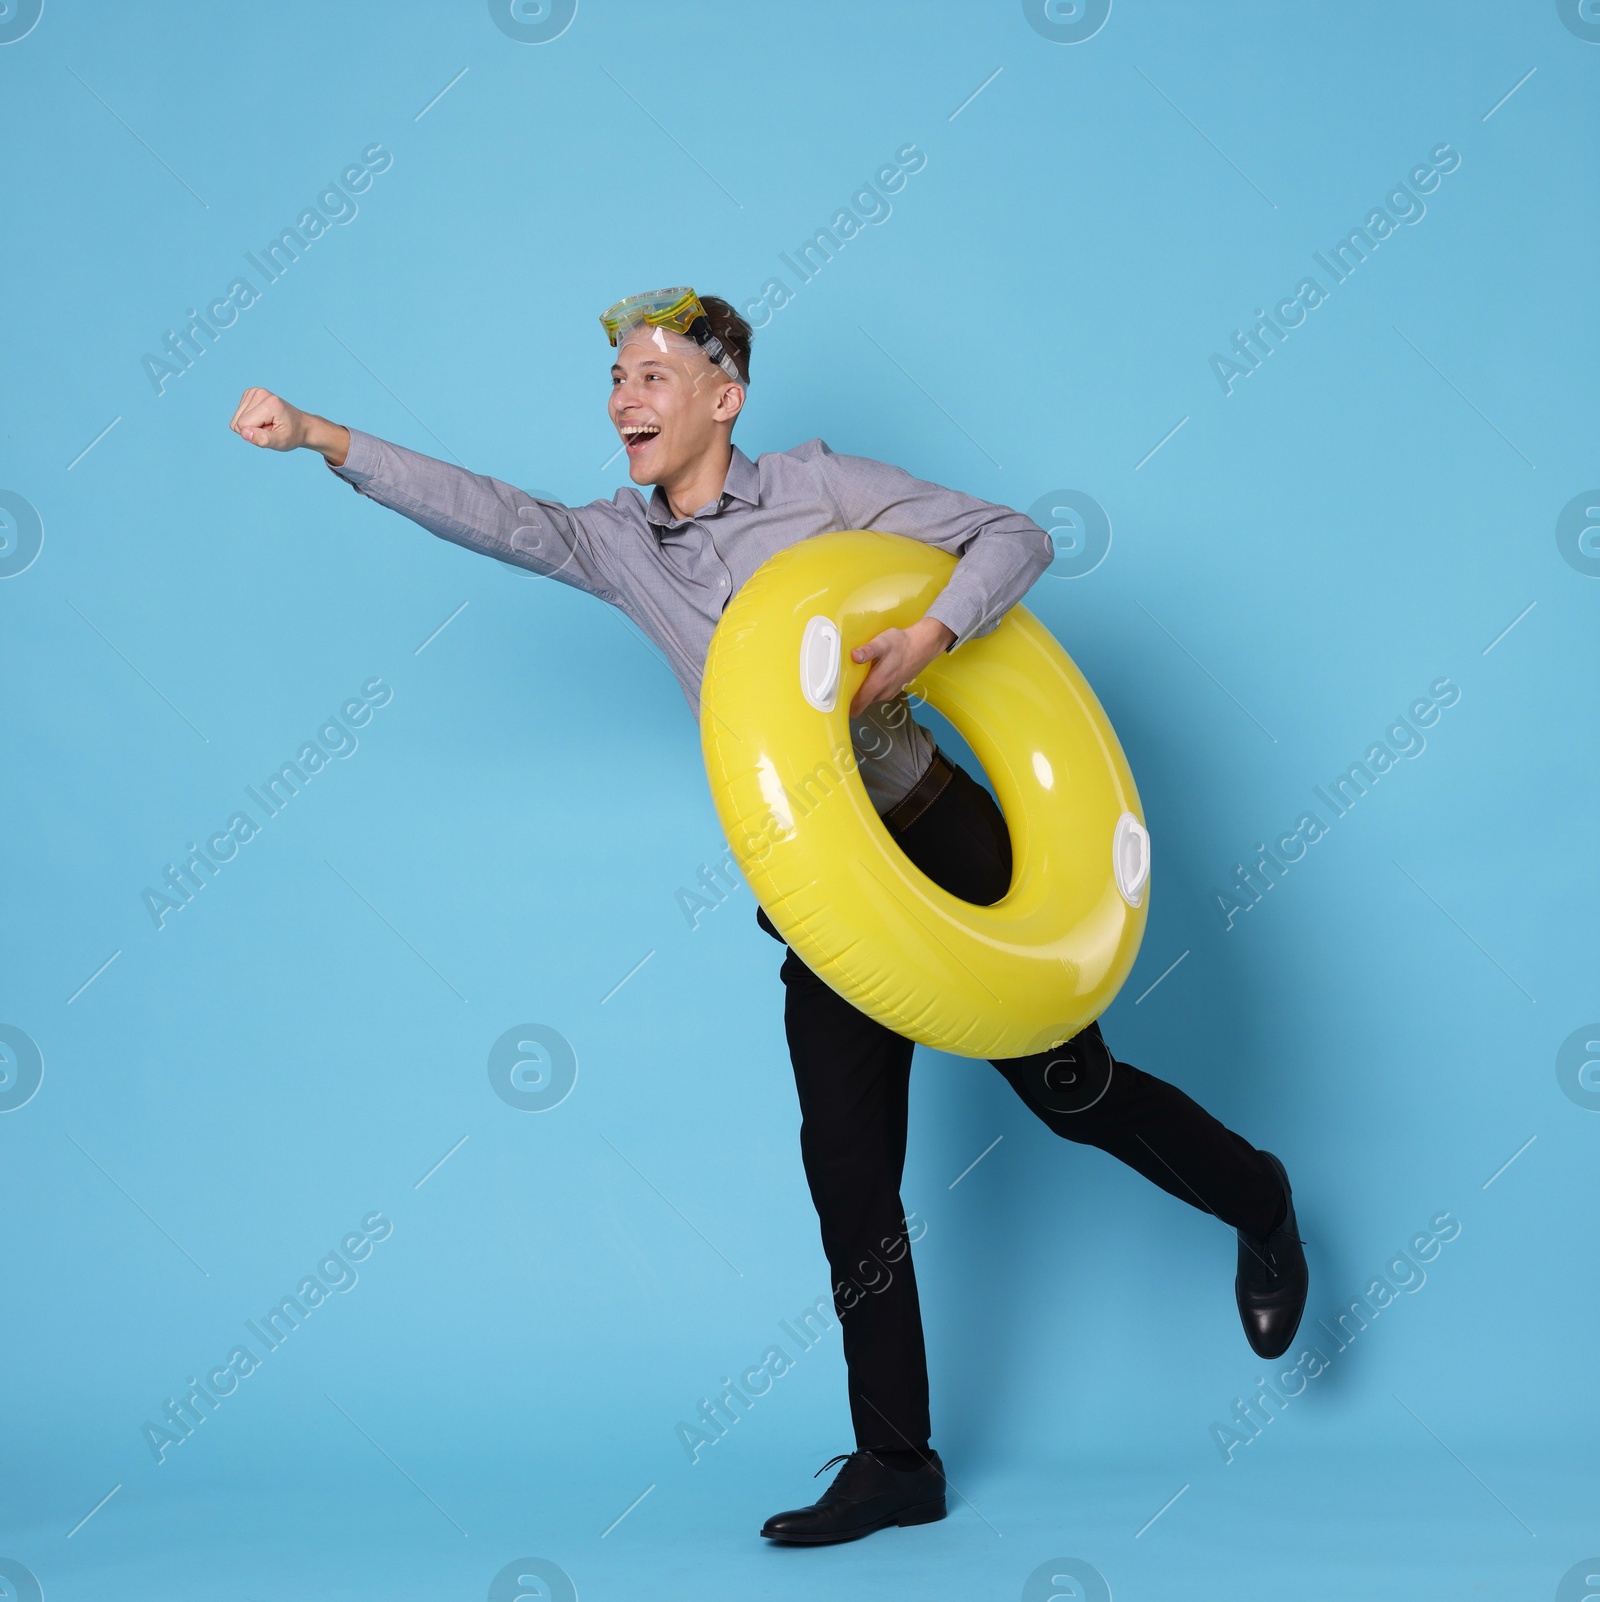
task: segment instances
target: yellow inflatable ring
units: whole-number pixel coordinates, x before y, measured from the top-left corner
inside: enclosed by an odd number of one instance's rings
[[[926,878],[901,852],[867,797],[852,750],[847,708],[868,667],[850,662],[847,652],[889,626],[905,627],[923,615],[947,582],[956,558],[922,542],[877,531],[826,533],[770,557],[728,604],[711,641],[702,687],[702,746],[713,799],[732,850],[757,900],[801,960],[848,1001],[903,1036],[959,1056],[1022,1057],[1062,1043],[1100,1015],[1132,969],[1148,913],[1149,844],[1136,788],[1120,744],[1086,679],[1046,628],[1019,605],[993,631],[935,659],[912,687],[958,728],[989,775],[1009,827],[1014,874],[1007,895],[992,907],[963,902]]]

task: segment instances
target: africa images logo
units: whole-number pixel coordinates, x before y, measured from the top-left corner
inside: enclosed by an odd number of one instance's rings
[[[1333,822],[1342,819],[1388,775],[1398,770],[1402,761],[1414,761],[1427,747],[1427,737],[1420,731],[1436,726],[1444,710],[1458,704],[1462,691],[1446,676],[1431,683],[1428,695],[1417,699],[1383,731],[1383,738],[1370,743],[1364,759],[1352,762],[1345,771],[1310,790],[1328,816],[1314,810],[1303,811],[1292,829],[1277,836],[1272,850],[1264,841],[1255,842],[1255,862],[1249,867],[1236,862],[1233,884],[1211,892],[1212,905],[1227,932],[1234,928],[1236,918],[1251,911],[1310,850],[1330,834]]]
[[[164,395],[166,385],[187,372],[224,331],[234,326],[242,313],[262,300],[265,288],[277,282],[320,239],[354,220],[360,209],[355,197],[371,187],[374,176],[388,171],[394,158],[380,143],[364,148],[361,162],[348,165],[302,211],[294,224],[283,229],[256,252],[243,253],[260,282],[241,274],[201,309],[189,307],[181,331],[167,330],[160,354],[145,353],[140,364],[157,397]]]
[[[1382,244],[1420,222],[1428,211],[1424,197],[1438,189],[1444,176],[1457,171],[1462,159],[1447,142],[1432,149],[1429,161],[1413,167],[1406,181],[1397,182],[1370,213],[1364,223],[1330,246],[1327,252],[1310,253],[1328,282],[1308,275],[1297,284],[1293,294],[1278,300],[1271,314],[1259,306],[1250,330],[1235,329],[1229,354],[1213,353],[1208,363],[1225,397],[1232,395],[1234,383],[1253,374],[1310,314],[1328,302],[1334,286],[1341,285],[1374,256]]]
[[[261,789],[245,785],[244,792],[261,815],[259,820],[249,811],[240,809],[206,839],[204,848],[190,840],[180,866],[168,862],[160,888],[147,886],[141,893],[141,903],[158,931],[164,929],[167,918],[192,903],[226,864],[237,858],[241,846],[255,839],[319,773],[354,754],[360,742],[353,729],[365,727],[372,720],[374,709],[389,705],[394,691],[378,676],[363,683],[360,696],[350,698],[317,729],[315,738],[306,741],[294,758],[261,781]]]

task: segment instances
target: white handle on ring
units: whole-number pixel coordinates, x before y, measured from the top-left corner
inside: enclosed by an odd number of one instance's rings
[[[1114,878],[1120,893],[1130,906],[1139,907],[1150,872],[1150,844],[1148,832],[1131,812],[1123,812],[1114,829],[1112,848]]]
[[[840,633],[837,625],[829,617],[817,615],[810,618],[804,628],[800,647],[799,668],[802,693],[807,703],[818,711],[830,712],[836,704],[841,674]]]

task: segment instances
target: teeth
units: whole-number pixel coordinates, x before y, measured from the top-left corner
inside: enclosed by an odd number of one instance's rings
[[[652,425],[638,425],[634,426],[624,426],[622,431],[626,440],[631,443],[641,437],[654,436],[660,432],[659,427]]]

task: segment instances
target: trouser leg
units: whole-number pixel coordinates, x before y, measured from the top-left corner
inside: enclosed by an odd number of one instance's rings
[[[1265,1235],[1277,1223],[1284,1205],[1282,1186],[1266,1157],[1173,1085],[1113,1058],[1095,1023],[1061,1046],[1029,1057],[992,1061],[1030,1109],[1059,1136],[1106,1150],[1173,1195],[1252,1234]],[[1000,809],[982,786],[959,768],[944,792],[898,840],[903,850],[930,878],[961,898],[985,905],[998,900],[1009,888],[1012,866],[1009,836]]]
[[[781,970],[786,990],[785,1023],[802,1115],[801,1152],[832,1278],[834,1308],[841,1324],[853,1423],[858,1447],[908,1448],[925,1446],[929,1433],[927,1369],[917,1289],[899,1192],[906,1147],[909,1077],[914,1045],[852,1007],[812,973],[791,950]]]
[[[912,1044],[849,1005],[810,971],[790,950],[781,969],[786,989],[785,1024],[802,1112],[802,1155],[830,1269],[849,1377],[852,1417],[859,1446],[921,1447],[928,1439],[928,1383],[920,1310],[899,1191],[904,1162]],[[1253,1234],[1266,1235],[1276,1222],[1283,1192],[1266,1158],[1174,1086],[1112,1058],[1095,1023],[1053,1051],[993,1063],[1037,1117],[1065,1138],[1105,1149],[1175,1196]],[[1003,816],[988,793],[959,767],[949,786],[897,840],[909,858],[950,893],[982,905],[999,900],[1010,884],[1011,852]],[[762,913],[762,928],[781,939]]]
[[[1027,1106],[1057,1135],[1107,1151],[1174,1196],[1258,1237],[1268,1234],[1282,1216],[1285,1202],[1279,1178],[1264,1154],[1230,1130],[1177,1087],[1112,1057],[1095,1023],[1061,1046],[1029,1057],[992,1061]]]

